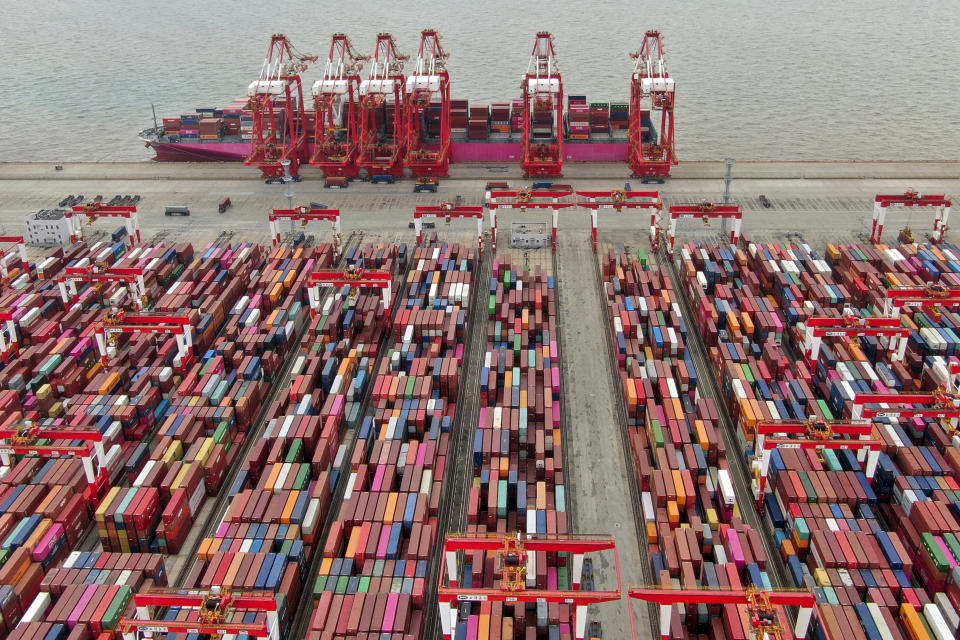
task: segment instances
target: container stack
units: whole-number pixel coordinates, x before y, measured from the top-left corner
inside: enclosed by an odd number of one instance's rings
[[[471,295],[477,258],[474,250],[458,245],[424,245],[415,250],[407,280],[407,292],[397,305],[393,320],[394,345],[381,358],[372,386],[371,415],[364,416],[353,451],[347,451],[341,459],[349,465],[349,475],[340,509],[323,544],[323,557],[313,589],[315,605],[307,638],[396,636],[417,637],[423,636],[427,583],[439,538],[438,516],[451,447]]]
[[[560,364],[556,328],[556,304],[554,280],[537,265],[532,271],[519,271],[505,257],[493,263],[491,280],[487,287],[487,347],[480,377],[480,416],[473,440],[473,479],[468,496],[467,519],[469,533],[568,534],[570,529],[567,519],[561,416]],[[513,605],[505,603],[463,602],[457,617],[456,637],[473,638],[498,637],[571,637],[571,611],[562,605]],[[527,583],[528,588],[570,589],[568,554],[546,554],[536,562],[536,579]],[[500,578],[494,568],[494,553],[473,552],[466,555],[461,583],[468,588],[496,588]]]
[[[825,420],[849,418],[857,393],[928,392],[945,383],[954,314],[946,311],[938,318],[923,309],[902,308],[901,321],[913,330],[904,362],[889,362],[884,338],[824,338],[816,368],[811,373],[794,355],[802,352],[805,320],[812,316],[835,315],[847,304],[863,317],[881,313],[886,284],[954,283],[956,247],[828,246],[826,261],[806,245],[748,245],[746,249],[689,245],[682,253],[702,332],[714,344],[711,354],[746,454],[751,456],[756,422],[781,419],[805,420],[810,416]],[[899,419],[884,417],[873,419],[875,432],[884,444],[875,478],[870,482],[853,449],[817,452],[799,449],[772,450],[765,507],[776,533],[780,553],[795,586],[814,586],[820,602],[819,627],[834,636],[912,635],[923,626],[954,637],[960,593],[955,569],[960,557],[953,533],[959,526],[955,495],[960,459],[946,427],[936,418]]]
[[[199,130],[200,114],[196,113],[189,113],[180,115],[180,138],[186,140],[199,139]]]
[[[166,586],[167,580],[163,559],[155,554],[104,553],[96,552],[73,552],[58,567],[50,569],[43,581],[30,585],[31,598],[27,601],[4,598],[3,622],[0,626],[7,638],[26,640],[33,638],[93,638],[105,634],[112,638],[120,618],[133,614],[133,593],[156,586]],[[29,583],[32,579],[25,573],[23,579]]]
[[[698,393],[698,375],[686,351],[687,325],[677,302],[678,294],[666,269],[650,269],[641,250],[635,259],[612,250],[601,261],[609,317],[627,414],[628,432],[639,487],[654,581],[665,587],[702,588],[740,588],[750,584],[769,589],[771,580],[766,572],[768,560],[760,532],[741,522],[715,404]],[[742,617],[742,607],[674,607],[670,624],[670,637],[695,637],[696,629],[711,627],[715,637],[746,638],[752,630]]]
[[[552,99],[537,100],[535,97],[530,99],[532,100],[531,117],[531,137],[537,139],[550,139],[554,134],[554,107]]]
[[[499,103],[492,103],[490,111],[491,119],[490,130],[494,132],[510,134],[510,102],[501,102]]]
[[[468,131],[469,109],[469,104],[467,100],[457,99],[451,100],[451,110],[450,114],[451,122],[451,133],[457,135],[465,135]]]
[[[511,103],[511,116],[510,120],[511,124],[511,133],[519,133],[523,131],[524,109],[522,100],[513,100]]]
[[[590,131],[591,134],[604,134],[610,132],[610,103],[590,103],[589,111]]]
[[[628,103],[611,103],[610,108],[610,125],[612,130],[625,130],[629,129],[629,124],[630,108]]]
[[[568,106],[567,117],[570,139],[574,139],[585,140],[589,139],[590,130],[589,121],[589,108],[586,100],[586,96],[578,95],[572,95],[568,97]]]
[[[179,118],[163,118],[162,122],[163,128],[163,133],[166,135],[178,136],[180,132],[181,122]]]
[[[489,134],[490,112],[489,105],[483,104],[474,104],[469,107],[468,139],[487,139]]]
[[[221,138],[224,131],[223,118],[202,118],[199,122],[198,126],[199,136],[201,140],[217,140]]]

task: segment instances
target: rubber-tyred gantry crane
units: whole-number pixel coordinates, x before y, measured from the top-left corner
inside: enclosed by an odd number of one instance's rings
[[[288,160],[290,175],[298,179],[300,164],[309,160],[307,138],[305,131],[305,108],[301,75],[317,57],[302,54],[296,50],[284,34],[274,34],[271,38],[259,78],[248,85],[249,106],[253,114],[252,141],[250,153],[246,159],[246,165],[259,167],[264,178],[277,179],[284,177],[283,161]]]
[[[175,362],[175,371],[182,372],[188,368],[194,357],[192,337],[192,325],[188,316],[168,313],[130,313],[117,309],[112,309],[104,314],[104,319],[95,324],[95,333],[102,364],[107,367],[109,363],[108,347],[115,347],[118,335],[133,333],[174,334],[177,343],[178,351]]]
[[[28,421],[21,421],[14,424],[0,426],[0,465],[11,466],[11,455],[30,455],[48,458],[75,457],[80,458],[88,486],[84,497],[90,505],[98,502],[106,493],[109,488],[109,472],[106,468],[106,457],[103,445],[103,437],[98,428],[86,426],[54,425],[41,425]],[[68,444],[39,444],[38,440],[67,441],[82,441],[80,445]]]
[[[155,588],[133,595],[136,611],[135,618],[122,618],[117,625],[125,640],[135,640],[152,637],[156,633],[204,634],[214,638],[227,636],[234,637],[241,634],[271,640],[279,640],[280,634],[276,594],[269,592],[233,592],[215,585],[209,591],[189,589],[185,590]],[[166,620],[152,617],[150,607],[157,608],[173,607],[197,610],[193,620]],[[232,622],[229,618],[245,612],[259,613],[255,622]]]
[[[419,247],[422,241],[422,217],[434,217],[444,219],[448,225],[453,218],[475,218],[477,222],[478,248],[482,254],[483,246],[483,206],[457,206],[448,202],[443,202],[436,206],[417,206],[414,213],[414,223],[416,234],[416,242]]]
[[[339,260],[342,242],[341,224],[340,222],[341,214],[339,209],[319,209],[301,205],[292,209],[274,209],[269,215],[270,234],[273,240],[273,245],[278,246],[281,241],[281,234],[278,221],[285,219],[300,222],[303,228],[311,221],[330,221],[332,225],[334,256],[334,262]]]
[[[0,236],[0,245],[13,244],[17,251],[20,262],[20,267],[23,272],[29,276],[30,270],[23,236]],[[13,247],[9,248],[0,248],[0,276],[4,285],[8,285],[10,280],[9,275],[8,256],[13,255]]]
[[[341,32],[332,35],[332,42],[322,78],[312,85],[316,118],[314,139],[315,147],[309,164],[320,167],[325,177],[357,177],[360,172],[356,162],[360,144],[358,123],[361,74],[364,62],[370,57],[357,54],[347,36]]]
[[[62,301],[68,309],[77,303],[79,299],[76,282],[95,282],[99,283],[112,282],[122,282],[133,288],[132,302],[137,310],[143,309],[146,303],[146,293],[142,268],[136,267],[122,268],[96,264],[83,267],[67,267],[63,275],[57,278]]]
[[[771,451],[775,449],[805,449],[820,452],[827,449],[836,450],[848,449],[857,451],[858,460],[864,465],[865,476],[872,482],[884,443],[876,434],[870,419],[827,421],[812,419],[807,421],[779,420],[758,423],[754,442],[754,456],[751,466],[753,475],[751,486],[758,510],[763,514]]]
[[[960,287],[951,287],[938,282],[918,286],[914,285],[887,287],[884,303],[884,315],[898,319],[901,307],[916,308],[929,308],[937,318],[940,314],[939,308],[960,306]]]
[[[796,590],[763,591],[751,585],[741,589],[718,589],[672,588],[659,586],[632,588],[628,590],[633,637],[637,638],[633,612],[633,600],[640,600],[658,604],[660,608],[660,640],[668,640],[670,636],[670,620],[672,606],[677,604],[747,605],[756,640],[762,640],[766,637],[772,640],[782,637],[782,628],[775,607],[780,606],[795,606],[800,608],[794,628],[794,636],[799,639],[806,637],[812,615],[816,608],[816,598],[812,592]]]
[[[450,79],[446,67],[447,55],[442,48],[438,31],[429,29],[422,31],[416,67],[411,75],[407,76],[405,85],[406,101],[404,112],[404,127],[406,158],[406,166],[410,168],[414,177],[448,177],[452,149],[451,140],[451,113]],[[431,131],[430,122],[434,115],[434,106],[439,107],[440,126],[438,131]]]
[[[881,242],[885,219],[885,215],[888,208],[897,206],[908,207],[935,207],[936,213],[934,224],[934,242],[940,243],[948,229],[947,224],[952,202],[943,195],[923,195],[909,188],[904,194],[896,195],[876,195],[873,213],[873,224],[871,236],[871,242],[877,243]]]
[[[497,249],[497,209],[502,208],[526,210],[531,209],[551,210],[552,214],[552,249],[556,252],[559,210],[577,206],[577,202],[572,197],[574,192],[570,189],[544,190],[537,190],[524,187],[518,190],[490,191],[486,193],[486,197],[490,213],[491,240],[493,249]]]
[[[16,325],[12,311],[8,309],[0,309],[0,321],[4,326],[0,330],[0,357],[4,363],[8,363],[13,356],[19,352],[19,349]],[[10,342],[6,342],[8,334]]]
[[[377,37],[375,51],[370,63],[367,78],[360,83],[360,113],[359,117],[360,145],[358,166],[366,171],[368,177],[379,175],[388,175],[398,178],[403,176],[405,151],[404,126],[404,104],[403,95],[405,84],[403,66],[410,56],[399,54],[393,35],[381,32]]]
[[[598,209],[612,209],[618,213],[625,209],[652,209],[651,226],[656,225],[656,218],[663,207],[658,191],[635,191],[620,189],[615,189],[610,191],[576,191],[576,197],[578,206],[591,210],[592,245],[595,253],[597,249],[598,221]]]
[[[538,32],[522,85],[523,113],[523,169],[525,177],[561,176],[563,160],[563,88],[562,77],[558,67],[552,33]]]
[[[730,234],[730,243],[735,245],[739,243],[742,220],[742,211],[739,205],[731,203],[727,204],[708,201],[703,201],[699,203],[673,205],[669,207],[670,223],[667,235],[668,239],[668,254],[673,256],[676,237],[677,220],[684,218],[700,218],[709,225],[709,219],[733,219],[734,221]],[[652,244],[655,248],[659,247],[660,239],[659,214],[655,214],[654,219]]]
[[[455,626],[456,608],[453,603],[475,601],[496,601],[510,603],[542,602],[566,604],[573,607],[574,638],[581,640],[585,637],[588,605],[621,600],[620,566],[614,538],[607,536],[526,535],[518,533],[510,535],[488,534],[446,536],[444,541],[437,596],[441,629],[445,640],[452,639]],[[496,565],[500,578],[498,588],[468,588],[460,585],[458,555],[462,551],[482,551],[496,554]],[[587,554],[613,550],[617,577],[616,591],[582,591],[580,586],[584,556]],[[569,553],[573,556],[570,577],[572,590],[566,591],[536,588],[537,552]]]
[[[843,317],[828,317],[818,316],[807,319],[805,323],[804,351],[806,363],[809,369],[818,359],[823,337],[846,337],[850,338],[864,336],[889,337],[888,350],[891,362],[903,360],[910,332],[908,328],[902,327],[899,318],[879,317],[856,317],[851,314]]]
[[[71,236],[71,242],[77,242],[83,239],[83,218],[85,218],[88,225],[93,223],[100,217],[118,217],[124,219],[124,226],[128,234],[130,245],[141,243],[141,236],[138,223],[137,212],[137,207],[133,205],[105,205],[99,202],[91,202],[81,205],[77,205],[63,213],[69,224]]]
[[[637,61],[631,78],[629,140],[629,163],[635,177],[669,177],[672,166],[678,164],[675,147],[674,128],[675,81],[670,76],[666,66],[662,35],[658,30],[646,31],[639,51],[630,55]],[[658,130],[652,130],[644,137],[644,114],[652,129],[653,116],[658,110],[661,115]]]
[[[391,321],[392,315],[392,274],[385,270],[367,270],[350,264],[344,271],[328,269],[315,271],[311,273],[308,279],[308,292],[312,315],[316,316],[320,310],[320,300],[319,287],[324,286],[362,288],[375,288],[380,290],[383,309],[382,319],[388,326]]]

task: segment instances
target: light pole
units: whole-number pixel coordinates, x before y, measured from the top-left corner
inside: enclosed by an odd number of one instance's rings
[[[726,168],[725,179],[724,202],[725,204],[730,202],[730,187],[732,180],[732,170],[735,160],[729,157],[725,158]],[[722,217],[722,226],[721,231],[726,237],[727,227],[727,219]]]
[[[290,166],[291,162],[288,158],[281,161],[284,171],[284,175],[282,179],[284,186],[284,195],[286,196],[288,203],[288,208],[293,210],[293,200],[294,196],[293,185],[294,180],[290,173]],[[295,222],[291,217],[290,222],[290,229],[292,235],[295,228]]]

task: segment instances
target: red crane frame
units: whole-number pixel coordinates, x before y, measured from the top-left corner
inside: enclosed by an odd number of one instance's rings
[[[628,598],[633,638],[637,638],[634,621],[633,608],[634,600],[642,600],[660,605],[660,640],[670,640],[670,619],[672,606],[676,604],[720,604],[747,605],[751,604],[749,589],[716,589],[674,588],[655,586],[628,589]],[[801,608],[794,629],[795,638],[806,638],[812,614],[817,608],[815,595],[811,592],[802,591],[778,590],[763,593],[769,598],[770,604],[778,606],[796,606]]]
[[[844,317],[812,317],[806,320],[804,351],[806,363],[809,369],[818,359],[822,338],[843,336],[854,337],[864,336],[891,337],[888,349],[891,362],[903,360],[910,330],[901,326],[900,318],[870,317],[854,317],[849,315]]]
[[[441,46],[439,34],[434,30],[428,29],[421,32],[419,51],[414,72],[405,79],[406,104],[404,109],[406,166],[410,168],[414,177],[448,177],[452,151],[451,138],[451,111],[450,78],[445,65],[448,57]],[[429,114],[433,96],[440,98],[440,144],[424,142],[425,115]]]
[[[370,58],[355,52],[348,36],[342,33],[336,33],[332,37],[330,50],[322,78],[312,85],[316,118],[314,138],[315,148],[309,164],[320,167],[325,177],[357,177],[360,171],[356,163],[360,145],[358,116],[359,112],[359,92],[363,63]]]
[[[360,83],[360,111],[359,115],[360,147],[357,166],[365,170],[368,178],[378,175],[390,175],[396,178],[402,177],[404,170],[403,161],[405,156],[404,121],[404,106],[403,93],[405,86],[403,67],[409,56],[400,54],[392,35],[388,33],[379,33],[377,39],[375,49],[367,79]],[[388,125],[385,108],[390,104],[386,98],[393,95],[394,112],[392,118],[392,131],[389,141],[381,140],[381,129],[385,130]],[[377,114],[385,113],[383,123],[377,123]]]
[[[332,286],[337,287],[348,286],[362,288],[375,288],[380,290],[383,307],[383,321],[389,325],[392,317],[392,274],[385,270],[358,270],[355,275],[341,270],[326,269],[314,271],[308,278],[308,292],[312,315],[316,316],[320,309],[319,286]]]
[[[523,114],[523,155],[522,166],[525,177],[562,176],[563,154],[563,87],[562,76],[557,65],[552,33],[542,31],[537,34],[522,86]],[[538,111],[542,114],[551,113],[551,136],[547,142],[538,142],[534,136],[534,116]]]
[[[929,393],[900,393],[887,395],[883,394],[857,394],[854,399],[852,414],[853,420],[887,417],[900,419],[904,418],[925,417],[945,419],[953,419],[960,418],[960,396],[954,393],[936,391]],[[928,406],[929,408],[906,407],[889,409],[864,407],[868,404],[880,403],[895,405],[915,405]]]
[[[0,236],[0,244],[16,244],[21,264],[21,270],[29,276],[30,271],[26,251],[25,244],[23,236]],[[11,249],[0,249],[0,272],[4,285],[9,284],[9,273],[6,259]]]
[[[492,191],[486,193],[490,215],[491,238],[493,249],[497,249],[497,216],[496,212],[498,208],[520,209],[522,211],[529,209],[550,209],[552,213],[552,249],[556,252],[559,210],[577,206],[577,201],[560,202],[560,198],[567,198],[572,196],[574,192],[570,189],[558,190],[534,190],[523,188],[518,190]],[[550,202],[538,202],[537,199],[548,199]]]
[[[119,310],[113,319],[108,317],[95,323],[95,333],[102,364],[106,367],[109,363],[107,348],[107,336],[113,333],[138,333],[171,334],[175,336],[178,348],[178,356],[182,364],[174,368],[179,372],[185,371],[192,362],[194,357],[192,337],[192,325],[188,316],[176,314],[150,313],[126,313]]]
[[[751,485],[759,512],[763,514],[764,508],[763,500],[766,488],[770,459],[770,451],[777,448],[784,449],[794,448],[820,451],[825,449],[838,450],[846,449],[857,450],[859,462],[865,465],[865,476],[872,482],[884,443],[877,435],[870,420],[803,421],[787,420],[763,421],[757,424],[754,445],[754,458],[752,463],[753,477]],[[813,427],[820,423],[826,431],[818,435]],[[833,435],[849,436],[857,439],[835,439]],[[808,439],[791,438],[790,436],[808,436]],[[767,437],[783,433],[786,437]]]
[[[889,287],[886,291],[884,314],[898,319],[900,307],[947,307],[960,305],[960,287],[950,287],[937,283],[921,286],[905,286]]]
[[[668,73],[664,56],[663,37],[659,31],[652,30],[646,32],[639,52],[630,55],[636,62],[631,78],[629,140],[629,161],[634,177],[669,177],[672,166],[678,164],[674,136],[675,81]],[[650,103],[649,110],[651,121],[655,110],[661,110],[661,120],[658,138],[650,144],[643,141],[643,106],[649,97]]]
[[[280,640],[278,612],[275,594],[268,592],[250,592],[226,595],[231,610],[242,611],[258,611],[266,614],[266,623],[241,623],[161,620],[151,618],[148,607],[175,607],[201,610],[215,593],[210,591],[166,589],[153,588],[149,591],[133,594],[137,618],[122,618],[117,625],[125,640],[137,640],[139,631],[145,634],[161,633],[208,634],[213,636],[244,633],[251,636],[273,640]]]
[[[278,221],[284,219],[300,221],[304,227],[309,221],[331,221],[334,237],[334,262],[339,261],[342,240],[341,225],[341,213],[339,209],[320,209],[304,206],[300,206],[293,209],[274,209],[268,216],[270,228],[270,234],[273,240],[273,246],[278,246],[281,241],[281,234]]]
[[[609,536],[518,535],[519,541],[527,552],[541,551],[548,552],[572,553],[573,563],[570,580],[573,589],[569,591],[549,590],[532,588],[516,590],[510,590],[460,587],[458,579],[459,567],[457,558],[460,551],[497,551],[503,549],[507,536],[496,534],[459,534],[445,537],[436,596],[438,602],[442,632],[445,640],[450,640],[453,635],[452,617],[455,613],[454,603],[466,601],[497,601],[511,603],[544,601],[574,606],[573,619],[576,639],[582,640],[585,635],[588,605],[619,600],[622,596],[620,565],[614,538]],[[613,550],[617,577],[617,589],[613,591],[580,591],[580,583],[584,554]],[[535,580],[535,555],[532,562],[527,564],[527,581]]]
[[[483,247],[483,221],[484,215],[482,206],[456,206],[448,202],[444,202],[436,206],[416,206],[414,214],[414,223],[416,235],[416,245],[420,245],[422,241],[422,225],[421,218],[426,217],[444,218],[448,224],[452,218],[476,218],[477,224],[478,250],[482,253]]]
[[[276,180],[284,176],[283,161],[290,160],[290,176],[298,179],[300,163],[308,161],[307,137],[304,130],[305,120],[305,110],[302,84],[300,74],[318,57],[303,55],[296,50],[284,34],[273,34],[271,38],[259,78],[248,85],[249,106],[253,113],[251,150],[245,161],[245,165],[260,167],[263,177]]]
[[[128,234],[131,245],[139,244],[141,240],[141,235],[138,223],[137,207],[133,205],[105,205],[98,202],[91,202],[86,204],[74,206],[64,213],[69,225],[71,234],[71,242],[77,242],[83,240],[83,226],[81,216],[86,217],[89,225],[93,223],[98,217],[117,217],[124,218],[124,225]]]
[[[578,206],[591,210],[591,224],[593,251],[597,251],[598,221],[598,215],[599,209],[612,209],[619,213],[624,209],[655,209],[651,217],[651,227],[655,226],[657,214],[662,211],[663,205],[658,191],[635,191],[615,189],[610,191],[576,191],[576,197]]]
[[[886,211],[890,206],[917,207],[936,207],[936,214],[933,231],[937,234],[934,241],[938,243],[942,241],[945,233],[948,229],[947,222],[952,204],[951,200],[947,199],[943,194],[935,195],[923,195],[909,188],[904,194],[896,195],[876,195],[873,213],[873,224],[871,236],[871,242],[880,243],[883,231]]]
[[[89,504],[94,504],[104,497],[110,485],[109,472],[106,468],[106,457],[103,447],[103,436],[97,427],[64,425],[38,425],[28,421],[22,421],[17,424],[0,426],[0,457],[0,464],[11,466],[10,455],[33,455],[50,458],[67,457],[80,457],[88,485],[84,496]],[[55,440],[84,440],[84,445],[40,445],[27,441],[41,438]],[[94,460],[98,465],[94,468]]]
[[[75,282],[122,282],[134,285],[134,294],[133,299],[135,308],[142,309],[146,294],[142,268],[135,267],[131,268],[108,267],[102,267],[98,265],[89,265],[84,267],[67,267],[63,275],[59,276],[58,281],[61,298],[68,309],[77,303],[79,298]]]
[[[669,245],[668,250],[669,255],[673,256],[676,237],[677,220],[683,218],[701,218],[705,220],[717,218],[734,220],[733,226],[731,230],[730,243],[736,245],[739,241],[743,213],[739,205],[732,203],[714,203],[707,200],[699,203],[689,204],[677,204],[669,207],[670,219],[670,224],[668,232]],[[657,236],[651,240],[656,248],[659,244],[659,226],[655,226]],[[659,219],[659,214],[655,214],[655,218]]]

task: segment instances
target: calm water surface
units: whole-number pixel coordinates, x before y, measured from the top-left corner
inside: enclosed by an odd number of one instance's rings
[[[361,52],[371,51],[377,31],[392,31],[404,53],[415,53],[420,28],[437,27],[449,52],[454,96],[482,102],[515,98],[538,28],[554,32],[567,93],[586,93],[590,101],[627,101],[632,50],[637,50],[643,30],[654,27],[665,33],[669,68],[677,83],[677,135],[681,160],[716,160],[730,155],[740,160],[960,159],[960,1],[930,0],[921,3],[869,0],[667,1],[555,0],[551,2],[480,0],[310,2],[306,1],[128,0],[116,2],[85,0],[0,0],[0,79],[0,160],[144,160],[152,155],[135,137],[152,122],[150,103],[156,104],[159,117],[172,117],[200,106],[221,106],[240,95],[259,72],[270,33],[286,32],[301,51],[326,56],[332,32],[345,31]],[[317,64],[305,74],[305,87],[317,78],[323,66]]]

